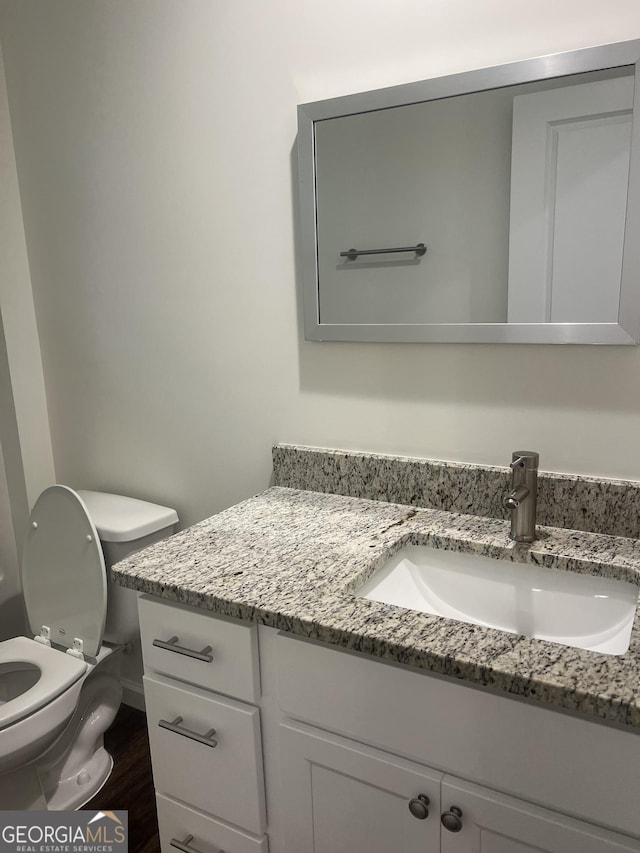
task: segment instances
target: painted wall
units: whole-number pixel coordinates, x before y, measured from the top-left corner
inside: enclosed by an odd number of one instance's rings
[[[42,489],[55,481],[40,349],[32,294],[2,58],[0,51],[0,640],[23,632],[24,624],[18,565],[30,507]]]
[[[6,487],[6,475],[3,456],[0,451],[0,641],[22,633],[24,629],[24,621],[20,586],[18,580],[16,542],[12,522],[11,508],[8,491]]]
[[[640,349],[307,343],[301,339],[295,251],[295,147],[296,103],[569,49],[640,37],[640,7],[636,0],[543,0],[533,5],[527,0],[268,0],[0,0],[0,21],[26,234],[44,366],[57,477],[71,485],[117,490],[175,505],[185,522],[193,522],[268,485],[271,447],[276,440],[505,465],[515,447],[539,449],[544,469],[640,479]]]
[[[10,119],[1,49],[0,51],[0,311],[4,328],[7,361],[15,410],[14,415],[20,443],[20,461],[24,469],[23,477],[29,506],[33,505],[41,490],[55,481],[53,458],[48,419],[40,348],[31,285]],[[15,512],[23,512],[15,505]]]
[[[28,507],[15,411],[4,331],[0,315],[0,641],[22,633],[25,625],[19,569],[20,544],[26,529]]]

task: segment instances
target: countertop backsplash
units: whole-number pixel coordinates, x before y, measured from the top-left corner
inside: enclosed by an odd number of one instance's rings
[[[491,466],[285,444],[278,444],[273,449],[274,485],[487,517],[506,519],[508,514],[501,504],[511,482],[511,470],[507,467]],[[538,499],[537,522],[541,525],[640,539],[640,482],[541,471],[538,476]]]

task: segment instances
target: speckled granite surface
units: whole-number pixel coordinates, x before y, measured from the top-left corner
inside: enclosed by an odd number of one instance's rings
[[[511,542],[506,521],[349,497],[274,487],[143,551],[114,566],[113,574],[118,583],[162,598],[269,625],[299,635],[472,682],[640,731],[640,620],[636,617],[629,650],[622,657],[595,653],[445,619],[357,597],[352,589],[405,543],[428,543],[574,571],[623,577],[640,585],[640,541],[559,529],[541,529],[542,538],[529,546]]]
[[[496,467],[404,457],[280,444],[273,448],[274,485],[350,496],[503,519],[508,517],[501,503],[510,483],[511,472],[506,463],[512,458],[509,451],[504,467]],[[640,482],[541,472],[538,479],[538,520],[540,524],[627,537],[640,537]]]

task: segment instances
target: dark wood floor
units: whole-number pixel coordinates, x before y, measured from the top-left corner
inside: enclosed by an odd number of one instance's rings
[[[84,809],[114,810],[123,809],[128,811],[129,843],[129,853],[156,853],[160,851],[153,784],[145,714],[128,706],[122,705],[114,723],[104,736],[105,746],[114,759],[114,768],[108,781],[98,794],[86,805]]]

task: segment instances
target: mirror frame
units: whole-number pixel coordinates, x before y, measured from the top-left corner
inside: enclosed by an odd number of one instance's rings
[[[635,84],[634,91],[631,150],[618,323],[492,323],[404,324],[323,324],[320,319],[317,231],[316,224],[316,168],[315,123],[323,120],[406,105],[539,80],[622,66],[634,66],[637,76],[640,62],[640,39],[560,53],[462,73],[304,104],[298,106],[298,146],[302,277],[305,339],[316,341],[491,343],[560,344],[639,344],[640,338],[640,85]]]

